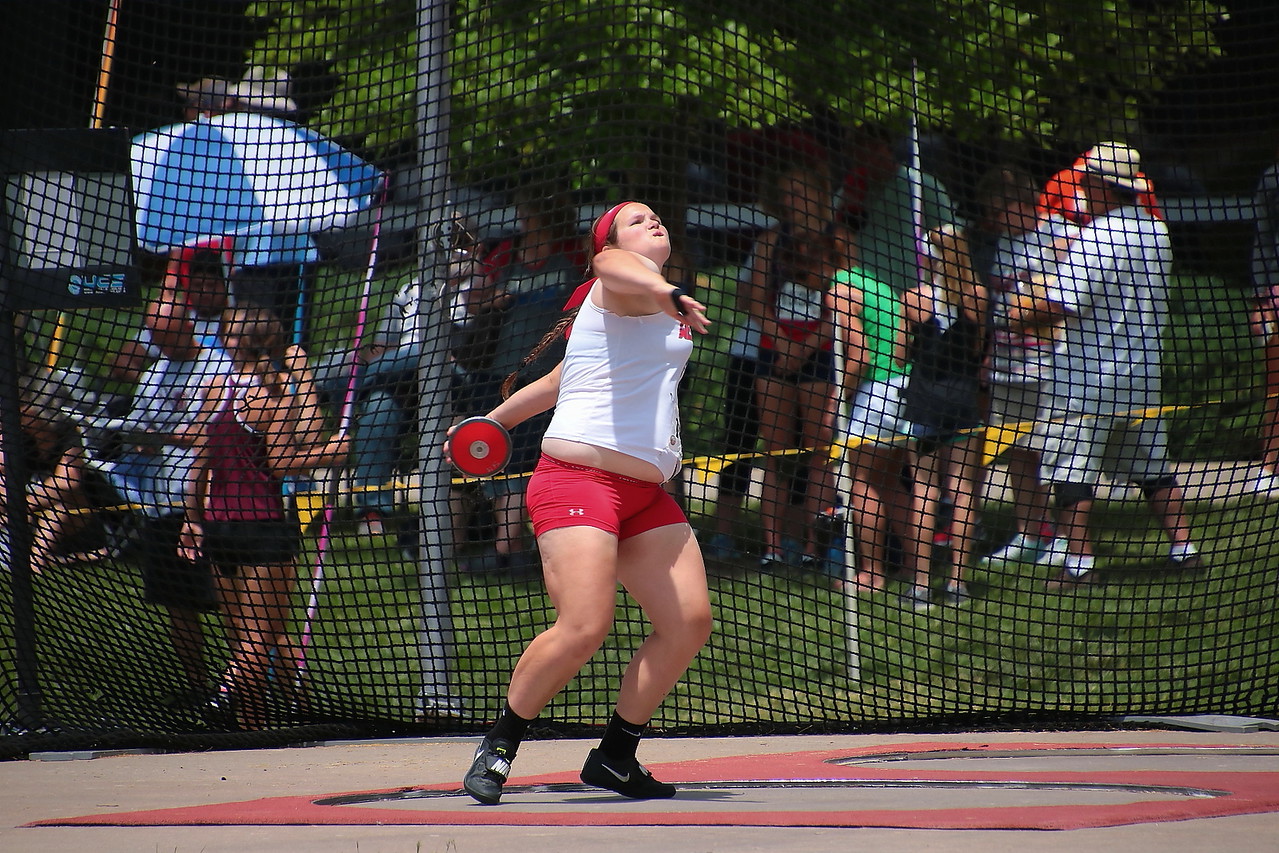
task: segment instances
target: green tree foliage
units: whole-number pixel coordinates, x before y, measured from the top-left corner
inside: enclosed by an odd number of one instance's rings
[[[453,0],[451,23],[452,126],[457,168],[465,175],[500,173],[555,161],[580,185],[614,170],[641,168],[661,146],[693,144],[692,130],[708,123],[760,127],[828,110],[847,124],[868,120],[901,126],[915,113],[924,127],[947,127],[963,135],[1086,143],[1134,118],[1139,107],[1172,76],[1217,54],[1211,28],[1224,12],[1224,4],[1193,0],[839,0],[824,4],[779,3],[774,0],[660,0],[642,3],[601,0]],[[264,28],[250,61],[276,67],[327,62],[342,82],[311,123],[320,131],[383,151],[413,136],[417,58],[416,3],[411,0],[260,0],[247,10]],[[619,143],[619,122],[633,140]]]
[[[263,29],[248,58],[249,64],[288,69],[304,65],[326,67],[339,81],[330,99],[318,108],[309,124],[319,132],[383,155],[415,136],[418,41],[416,0],[261,0],[248,4],[245,14]]]

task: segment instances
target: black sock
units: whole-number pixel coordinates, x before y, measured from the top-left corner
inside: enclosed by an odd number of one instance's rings
[[[507,702],[504,707],[494,727],[489,733],[488,738],[498,738],[510,741],[516,749],[522,741],[532,720],[522,718],[515,713]]]
[[[647,724],[636,724],[626,721],[615,711],[606,729],[599,746],[600,751],[611,758],[622,760],[635,758],[638,745],[646,729]]]

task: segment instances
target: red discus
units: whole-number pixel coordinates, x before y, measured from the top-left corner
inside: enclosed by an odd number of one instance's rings
[[[510,435],[502,425],[493,419],[478,416],[465,419],[459,423],[448,440],[449,452],[455,467],[465,475],[476,477],[488,477],[499,473],[510,460],[512,448]]]

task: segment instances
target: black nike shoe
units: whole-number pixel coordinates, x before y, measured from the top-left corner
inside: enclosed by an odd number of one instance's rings
[[[580,779],[585,784],[610,790],[631,799],[664,799],[673,797],[676,792],[676,787],[656,780],[647,769],[634,758],[619,760],[608,757],[596,749],[592,748],[580,774]]]
[[[503,785],[508,777],[515,752],[515,746],[507,740],[484,737],[477,749],[473,762],[463,781],[463,789],[481,804],[494,805],[499,803]]]

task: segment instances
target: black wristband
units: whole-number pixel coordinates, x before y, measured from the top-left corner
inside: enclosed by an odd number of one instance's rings
[[[681,287],[675,287],[670,293],[671,298],[677,313],[683,317],[686,313],[681,304],[681,297],[687,296],[687,294]]]

